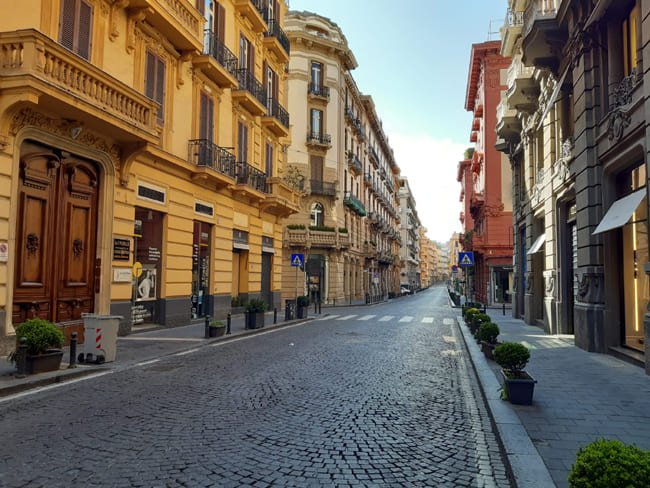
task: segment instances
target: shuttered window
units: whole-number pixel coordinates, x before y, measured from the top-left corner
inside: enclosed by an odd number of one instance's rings
[[[166,67],[165,62],[160,58],[151,52],[148,51],[146,56],[145,77],[145,95],[160,104],[160,108],[157,113],[158,123],[162,124],[164,120],[165,75]]]
[[[215,3],[214,7],[215,17],[214,29],[216,37],[225,43],[225,26],[226,16],[225,9],[220,3]]]
[[[214,100],[202,91],[200,101],[200,117],[199,138],[211,141],[213,140],[214,126]]]
[[[238,162],[248,162],[248,126],[240,121],[238,127]]]
[[[59,25],[59,41],[61,45],[74,52],[85,59],[90,61],[92,33],[93,13],[93,5],[83,0],[63,0],[61,3],[61,11]]]
[[[266,165],[265,163],[266,175],[269,178],[273,176],[273,159],[274,153],[272,144],[266,143],[265,159]]]

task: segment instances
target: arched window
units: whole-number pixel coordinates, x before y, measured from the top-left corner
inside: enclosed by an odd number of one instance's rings
[[[323,226],[324,216],[324,212],[323,205],[318,202],[314,202],[311,207],[311,226]]]

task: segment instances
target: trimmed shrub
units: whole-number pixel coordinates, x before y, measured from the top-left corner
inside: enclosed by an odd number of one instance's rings
[[[266,302],[262,299],[257,298],[250,300],[250,301],[246,307],[246,310],[250,313],[258,313],[263,312],[267,309],[267,305]]]
[[[494,351],[494,360],[505,370],[516,377],[525,367],[530,357],[530,354],[527,348],[520,343],[505,342],[504,343],[496,347]]]
[[[482,323],[476,333],[475,336],[477,340],[486,342],[490,344],[494,344],[497,342],[497,338],[499,334],[499,328],[497,324],[490,322]]]
[[[607,488],[614,487],[637,488],[647,488],[650,484],[650,451],[645,451],[632,444],[624,444],[616,440],[601,439],[593,442],[585,447],[580,448],[568,479],[571,488]]]
[[[27,355],[37,355],[45,353],[48,349],[57,348],[62,348],[65,341],[65,334],[54,324],[46,320],[34,318],[27,320],[16,327],[15,331],[17,342],[23,337],[26,337]],[[17,349],[9,355],[9,360],[15,363]]]

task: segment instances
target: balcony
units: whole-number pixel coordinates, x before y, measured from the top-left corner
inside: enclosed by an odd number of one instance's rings
[[[369,173],[365,173],[364,176],[364,183],[366,187],[372,188],[372,175]]]
[[[267,128],[274,134],[279,137],[287,137],[289,134],[289,113],[280,105],[278,101],[270,97],[267,101],[267,113],[261,120],[263,126]]]
[[[86,128],[111,138],[120,143],[159,143],[156,118],[159,105],[138,91],[116,79],[42,34],[32,29],[0,33],[0,91],[9,105],[12,99],[27,101],[58,114],[62,118],[69,119],[71,124],[83,124]]]
[[[363,165],[361,161],[357,155],[355,154],[351,154],[349,153],[347,158],[348,166],[353,173],[357,175],[361,174],[363,171]]]
[[[235,77],[238,66],[238,62],[237,58],[211,30],[206,29],[204,33],[204,45],[202,55],[191,58],[194,67],[199,69],[204,73],[221,88],[234,88],[238,86],[238,82]]]
[[[379,164],[379,157],[374,147],[370,146],[369,148],[369,152],[370,160],[374,167],[377,169]]]
[[[369,243],[364,243],[362,247],[362,251],[364,255],[368,258],[373,258],[377,255],[377,251],[376,246]]]
[[[289,185],[280,178],[276,177],[271,177],[266,180],[266,184],[267,196],[260,206],[260,210],[267,213],[280,217],[285,217],[300,212],[300,202],[301,196],[299,191]]]
[[[223,148],[206,139],[195,139],[188,142],[188,160],[196,166],[196,170],[192,174],[193,181],[208,181],[214,183],[218,189],[232,184],[236,176],[235,156]]]
[[[287,228],[287,232],[285,240],[288,246],[306,249],[315,248],[323,248],[338,249],[350,247],[350,237],[348,233],[338,232],[334,229],[330,230],[301,229],[293,229]]]
[[[504,99],[497,105],[497,119],[496,132],[499,137],[507,141],[516,142],[520,141],[522,125],[520,120],[517,116],[517,110],[508,108],[508,102]]]
[[[266,114],[267,93],[264,87],[247,68],[241,68],[236,70],[235,76],[238,82],[238,87],[232,90],[232,97],[234,101],[242,105],[253,115],[257,115],[261,116]]]
[[[562,56],[561,47],[565,45],[567,35],[563,33],[557,19],[557,10],[562,0],[531,0],[524,13],[524,23],[522,29],[522,62],[527,66],[534,66],[548,68],[555,71],[558,67]]]
[[[288,38],[277,20],[273,19],[269,21],[269,26],[268,31],[265,32],[264,36],[264,46],[277,57],[278,61],[282,63],[289,63],[290,46],[290,42]]]
[[[314,148],[319,149],[325,150],[331,148],[331,135],[319,133],[311,132],[307,134],[306,143],[309,146]]]
[[[263,194],[267,193],[266,177],[265,173],[250,165],[246,162],[235,162],[236,169],[235,180],[238,187],[232,190],[243,193],[250,197],[263,198],[263,196],[257,195],[248,191],[250,189]]]
[[[359,215],[364,217],[366,214],[365,206],[358,197],[356,197],[351,191],[346,191],[344,195],[343,204]]]
[[[198,10],[192,7],[191,2],[175,0],[129,0],[128,5],[128,11],[131,16],[131,12],[144,15],[144,20],[161,33],[163,38],[167,39],[178,51],[193,51],[200,52],[202,45],[202,33],[205,20]],[[136,46],[128,46],[133,48]]]
[[[370,224],[374,224],[378,223],[379,217],[378,213],[375,211],[371,211],[367,213],[367,219]]]
[[[310,83],[308,89],[308,93],[311,98],[315,98],[323,100],[329,101],[330,97],[330,88],[326,86],[322,86]]]
[[[521,33],[524,23],[524,11],[515,11],[508,9],[504,24],[500,30],[502,42],[501,49],[501,55],[505,57],[511,57],[513,52],[515,43]]]
[[[356,119],[356,118],[353,111],[350,107],[345,107],[344,112],[345,117],[351,122],[354,123],[354,122]]]
[[[384,249],[379,252],[378,256],[378,260],[380,264],[392,264],[396,258],[390,250]]]
[[[254,31],[260,33],[267,31],[267,24],[265,19],[266,13],[262,0],[233,0],[236,12],[251,23]]]
[[[336,186],[336,182],[329,182],[318,180],[310,180],[310,186],[311,194],[316,194],[328,196],[336,196],[337,192]]]
[[[530,113],[537,108],[538,100],[540,91],[538,83],[534,78],[534,67],[526,67],[516,59],[514,59],[508,71],[508,88],[506,92],[507,102],[510,107],[514,107],[518,111]]]

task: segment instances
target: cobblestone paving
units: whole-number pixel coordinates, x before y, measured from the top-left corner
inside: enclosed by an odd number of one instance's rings
[[[2,441],[0,487],[109,487],[323,487],[475,487],[510,486],[489,418],[455,326],[441,314],[451,312],[414,296],[395,304],[359,309],[358,317],[377,314],[373,319],[324,320],[203,349],[199,351],[0,404],[0,434]],[[392,320],[378,321],[383,314],[395,316]],[[399,322],[406,312],[415,320]],[[433,323],[422,322],[423,316],[434,317]]]

